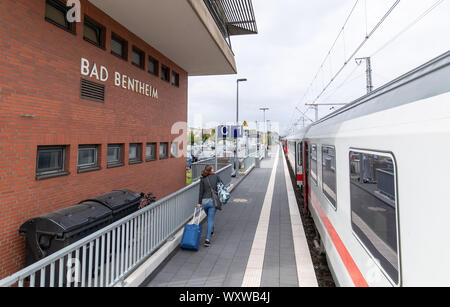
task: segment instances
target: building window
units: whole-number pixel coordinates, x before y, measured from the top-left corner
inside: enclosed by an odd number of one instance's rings
[[[37,179],[42,179],[57,176],[69,174],[66,170],[65,166],[66,164],[66,146],[39,146],[37,152],[37,160],[36,175]]]
[[[330,202],[335,209],[337,208],[336,181],[336,167],[335,146],[322,145],[322,189],[324,194]]]
[[[310,156],[311,162],[310,160],[311,170],[311,177],[316,184],[316,186],[318,181],[317,174],[317,146],[316,144],[312,144],[311,147],[311,152]]]
[[[142,69],[144,69],[144,52],[135,47],[133,47],[132,52],[132,64]]]
[[[105,28],[92,20],[89,17],[85,16],[84,21],[84,39],[89,42],[99,47],[104,48],[104,42]]]
[[[167,66],[163,65],[161,65],[161,79],[164,81],[169,82],[170,80],[170,70]]]
[[[172,72],[172,85],[177,86],[175,87],[179,87],[179,74],[175,72]]]
[[[141,155],[141,144],[136,143],[134,144],[130,144],[129,151],[129,162],[130,164],[134,164],[142,162]]]
[[[159,158],[162,159],[167,159],[168,157],[168,143],[160,143]]]
[[[127,42],[125,40],[114,34],[112,34],[111,39],[111,52],[112,54],[121,58],[125,60],[127,60],[128,56],[127,54],[128,46]]]
[[[172,158],[176,158],[180,157],[178,155],[178,143],[176,142],[172,142],[171,145],[170,153]]]
[[[156,143],[147,143],[146,148],[146,161],[153,161],[157,159],[156,154]]]
[[[149,73],[154,74],[152,75],[158,76],[159,74],[159,62],[155,59],[150,56],[149,55],[148,65],[148,69]]]
[[[98,146],[96,145],[81,145],[83,146],[79,146],[78,153],[78,172],[82,172],[96,170],[100,169],[99,165],[98,164]]]
[[[109,168],[114,167],[121,166],[125,165],[123,163],[123,145],[119,144],[110,144],[112,145],[108,145],[107,158],[107,164]]]
[[[74,31],[74,23],[69,22],[67,19],[67,13],[70,8],[66,6],[66,4],[58,0],[46,0],[45,19],[50,22],[64,29],[73,33]]]
[[[393,283],[398,284],[400,279],[399,267],[398,244],[398,225],[397,221],[398,207],[396,196],[396,174],[393,156],[384,153],[364,152],[351,151],[349,155],[350,165],[351,220],[353,232],[359,239],[371,256],[378,261],[385,274],[389,276]]]

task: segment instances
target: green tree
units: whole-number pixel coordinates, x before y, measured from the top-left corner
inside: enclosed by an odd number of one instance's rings
[[[193,131],[190,131],[189,140],[190,140],[190,144],[191,146],[195,144],[195,135]]]
[[[202,137],[202,141],[205,142],[207,141],[205,140],[207,140],[212,136],[209,134],[203,134]]]

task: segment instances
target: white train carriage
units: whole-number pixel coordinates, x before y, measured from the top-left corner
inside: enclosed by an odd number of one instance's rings
[[[297,184],[303,192],[304,188],[304,180],[305,173],[304,175],[303,158],[304,153],[303,150],[303,139],[307,128],[300,130],[294,135],[287,137],[285,141],[286,146],[285,147],[285,152],[291,166],[294,172],[296,179]]]
[[[305,177],[306,189],[305,198],[326,251],[329,265],[336,283],[341,286],[450,286],[450,246],[448,242],[450,208],[447,191],[449,185],[450,163],[442,153],[450,152],[450,51],[439,57],[338,110],[307,128],[304,137],[305,149],[303,159],[306,163]]]

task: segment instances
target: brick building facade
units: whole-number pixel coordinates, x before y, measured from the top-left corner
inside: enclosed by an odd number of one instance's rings
[[[184,69],[146,40],[141,38],[124,25],[87,0],[81,0],[81,21],[66,25],[57,18],[62,0],[8,0],[0,2],[0,279],[24,267],[25,241],[18,233],[19,227],[30,218],[76,204],[81,201],[118,189],[129,189],[136,192],[153,192],[159,199],[185,186],[185,157],[171,157],[171,144],[180,134],[171,134],[172,124],[187,121],[187,103],[188,75],[198,75],[235,72],[234,63],[223,37],[218,38],[217,29],[204,21],[203,26],[213,34],[210,39],[221,52],[221,61],[228,67],[194,72],[189,68]],[[92,161],[90,169],[81,167],[81,150],[85,146],[96,154],[85,158]],[[109,163],[108,149],[117,146],[121,161],[113,165]],[[156,156],[150,161],[145,157],[148,143],[155,144]],[[112,52],[119,39],[123,44],[122,57]],[[136,159],[130,161],[130,147],[139,146]],[[159,156],[160,146],[167,146],[167,158]],[[111,1],[112,10],[125,2]],[[199,2],[186,1],[196,10]],[[169,52],[173,60],[179,50]],[[148,31],[161,31],[148,25]],[[180,58],[179,62],[188,63],[189,59]],[[94,25],[89,33],[85,27]],[[164,8],[160,0],[154,2]],[[130,1],[130,11],[134,8]]]
[[[162,142],[171,143],[177,136],[171,134],[172,123],[187,121],[187,73],[156,50],[92,5],[84,1],[82,16],[88,16],[106,28],[106,39],[114,33],[128,42],[128,55],[135,46],[179,74],[179,87],[175,86],[148,72],[147,65],[142,69],[133,65],[130,58],[124,60],[110,53],[110,40],[106,40],[104,49],[83,39],[83,23],[76,23],[73,34],[45,20],[45,1],[4,1],[0,13],[0,230],[0,278],[22,268],[24,259],[24,240],[18,234],[19,226],[31,217],[73,205],[85,199],[118,189],[128,189],[138,192],[152,192],[159,198],[176,191],[185,185],[185,161],[183,157],[162,159],[146,162],[145,151],[141,150],[141,163],[129,164],[129,144],[139,143],[145,149],[147,143],[156,143],[158,148]],[[110,76],[105,85],[104,103],[80,98],[81,77],[97,82],[96,77],[81,76],[81,58],[89,59],[90,64],[107,67]],[[69,174],[45,179],[36,179],[37,150],[39,146],[56,146],[66,146],[65,168]],[[158,90],[158,100],[114,85],[113,72],[118,72],[150,84]],[[78,150],[80,145],[98,145],[98,170],[78,174]],[[122,144],[123,166],[111,168],[107,166],[107,144]]]

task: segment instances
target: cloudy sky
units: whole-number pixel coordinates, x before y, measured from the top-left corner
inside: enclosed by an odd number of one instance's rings
[[[253,0],[259,34],[232,37],[232,45],[238,68],[238,75],[195,77],[189,78],[189,125],[197,127],[209,127],[217,123],[233,123],[236,116],[236,78],[247,78],[248,82],[240,83],[240,120],[250,122],[263,121],[263,114],[258,108],[268,107],[267,118],[284,133],[294,124],[302,124],[300,111],[307,111],[306,115],[314,120],[314,110],[306,108],[305,103],[312,103],[326,85],[371,31],[396,1],[392,0],[276,0]],[[450,41],[448,37],[450,30],[450,0],[402,0],[355,57],[371,56],[373,69],[373,83],[376,88],[443,53],[450,50]],[[366,93],[365,62],[358,66],[352,59],[317,102],[322,103],[348,103]],[[329,51],[353,8],[353,13],[328,56]],[[320,106],[319,116],[324,116],[332,111],[330,106]],[[319,68],[326,58],[323,68]]]

